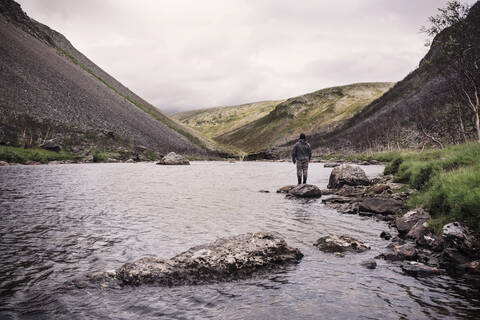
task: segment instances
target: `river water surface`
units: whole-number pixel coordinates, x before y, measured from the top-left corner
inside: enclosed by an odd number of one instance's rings
[[[370,270],[360,266],[360,262],[383,252],[388,242],[379,238],[381,231],[388,230],[387,224],[371,218],[340,214],[323,206],[320,200],[307,201],[289,200],[274,191],[281,186],[294,183],[296,179],[295,167],[290,163],[244,162],[193,162],[191,166],[158,166],[151,163],[123,164],[85,164],[0,167],[0,319],[284,319],[478,319],[480,314],[479,291],[464,281],[446,276],[418,278],[403,275],[398,267],[389,262],[377,260],[378,269]],[[279,232],[290,245],[300,248],[305,256],[300,263],[278,272],[245,280],[197,286],[163,287],[152,285],[117,288],[79,288],[68,284],[90,273],[117,268],[123,264],[146,256],[169,258],[193,246],[213,241],[218,238],[256,231]],[[348,254],[343,258],[320,252],[312,245],[319,237],[328,234],[347,234],[371,245],[372,250],[359,254]],[[309,182],[325,189],[331,169],[311,163]],[[371,178],[383,171],[381,166],[369,166],[364,168]],[[264,188],[272,193],[259,193]]]

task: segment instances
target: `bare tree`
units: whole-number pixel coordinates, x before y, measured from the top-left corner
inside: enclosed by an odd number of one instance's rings
[[[426,44],[440,49],[442,70],[445,76],[451,81],[456,102],[460,103],[465,106],[472,114],[474,118],[474,124],[476,131],[476,139],[480,144],[480,72],[479,65],[480,61],[479,48],[479,30],[478,22],[468,16],[470,9],[468,5],[462,4],[458,1],[451,1],[447,3],[445,8],[439,8],[439,13],[429,18],[430,27],[422,27],[421,31],[426,33],[430,40]]]

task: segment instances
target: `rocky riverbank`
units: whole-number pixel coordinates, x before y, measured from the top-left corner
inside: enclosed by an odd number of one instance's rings
[[[435,232],[429,224],[431,215],[421,208],[416,208],[408,212],[406,203],[410,195],[414,194],[416,190],[406,188],[404,185],[392,182],[393,176],[389,175],[374,179],[368,180],[360,167],[349,165],[341,165],[334,168],[330,177],[329,189],[321,191],[324,195],[329,194],[321,200],[327,206],[337,210],[343,214],[357,214],[363,216],[371,216],[381,220],[388,221],[389,225],[398,231],[398,235],[393,237],[387,232],[382,232],[381,237],[391,241],[385,252],[376,257],[398,263],[406,274],[417,275],[438,274],[442,272],[466,273],[480,276],[480,237],[465,226],[458,222],[451,223],[444,226],[440,234]]]

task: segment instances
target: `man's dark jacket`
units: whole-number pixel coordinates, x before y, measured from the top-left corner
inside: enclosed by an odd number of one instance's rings
[[[294,163],[298,160],[310,160],[311,158],[311,150],[310,145],[303,139],[299,139],[296,143],[293,148],[292,153],[292,160]]]

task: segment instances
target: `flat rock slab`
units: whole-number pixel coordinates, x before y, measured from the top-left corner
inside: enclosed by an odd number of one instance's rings
[[[194,247],[170,259],[162,259],[146,257],[131,263],[126,263],[118,269],[112,272],[95,273],[88,277],[92,280],[103,284],[114,281],[123,285],[138,285],[148,283],[152,283],[165,286],[191,285],[233,280],[245,278],[254,274],[275,269],[283,265],[299,262],[303,255],[298,249],[288,246],[284,239],[270,233],[261,232],[257,233],[251,233],[220,239],[211,243]]]
[[[393,214],[399,212],[403,207],[403,202],[401,201],[389,198],[364,198],[359,204],[359,210],[366,212],[373,212],[379,214]]]
[[[422,263],[413,261],[406,261],[408,262],[403,262],[400,266],[402,270],[405,274],[408,274],[414,276],[421,276],[436,275],[442,273],[440,272],[442,271],[435,267],[428,266]]]
[[[363,252],[370,249],[369,247],[364,244],[364,243],[349,236],[343,235],[338,236],[336,235],[330,235],[319,238],[314,245],[318,247],[321,251],[326,252],[332,253],[339,252]]]

